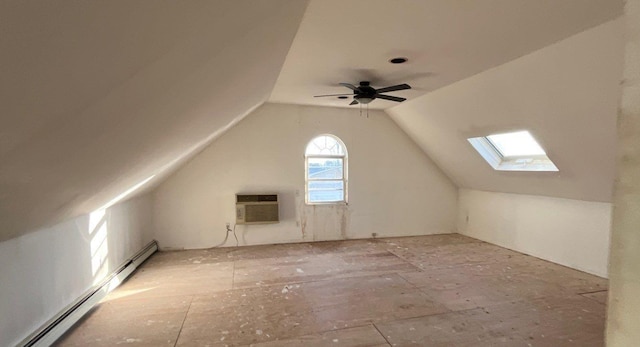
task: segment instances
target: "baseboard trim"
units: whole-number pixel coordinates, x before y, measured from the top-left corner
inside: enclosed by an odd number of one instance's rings
[[[130,275],[148,258],[158,250],[158,243],[154,240],[126,261],[101,282],[91,288],[83,295],[42,326],[17,346],[30,347],[50,346],[97,304],[110,292],[126,279]]]

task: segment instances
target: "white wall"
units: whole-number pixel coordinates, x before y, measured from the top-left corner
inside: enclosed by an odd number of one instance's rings
[[[154,208],[155,237],[162,248],[202,248],[214,246],[224,239],[225,222],[235,223],[235,193],[269,192],[278,193],[281,199],[280,212],[281,223],[272,225],[238,225],[236,229],[241,245],[371,237],[373,232],[380,236],[417,235],[454,232],[457,189],[420,149],[382,111],[370,111],[369,118],[360,115],[357,108],[343,109],[277,104],[265,104],[230,130],[164,182],[156,190]],[[331,133],[341,138],[347,147],[349,166],[349,206],[304,206],[304,151],[307,143],[314,137],[325,133]],[[232,235],[226,245],[236,245]]]
[[[148,194],[116,205],[106,210],[104,214],[84,215],[49,228],[43,229],[18,237],[0,243],[0,346],[12,346],[18,343],[83,294],[83,293],[151,241],[151,200]]]
[[[459,205],[457,223],[459,233],[537,257],[603,277],[607,277],[611,213],[611,203],[591,202],[567,199],[515,194],[499,193],[460,189],[458,201]]]
[[[618,173],[615,190],[610,265],[610,284],[607,319],[606,340],[607,346],[616,347],[636,346],[640,340],[640,170],[640,0],[627,0],[625,8],[626,34],[626,45],[623,89],[618,122]]]

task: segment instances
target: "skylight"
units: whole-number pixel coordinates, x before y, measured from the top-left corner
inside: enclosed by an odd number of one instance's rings
[[[546,155],[545,151],[540,146],[528,131],[519,131],[519,132],[491,135],[486,137],[496,148],[502,155],[504,157],[519,156],[523,156]]]
[[[514,132],[490,135],[482,137],[471,138],[467,139],[478,152],[495,170],[506,171],[559,171],[553,162],[549,159],[544,150],[527,130]]]

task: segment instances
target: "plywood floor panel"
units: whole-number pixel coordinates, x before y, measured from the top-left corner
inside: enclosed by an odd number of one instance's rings
[[[513,346],[603,346],[603,324],[605,308],[597,303],[576,295],[569,297],[555,297],[541,298],[529,301],[523,300],[498,304],[486,307],[449,313],[381,323],[376,324],[385,337],[395,346],[492,346],[496,345]]]
[[[384,338],[373,325],[366,325],[366,326],[351,328],[334,330],[322,333],[297,337],[291,339],[271,341],[262,343],[252,344],[251,347],[298,347],[302,346],[309,347],[337,346],[346,347],[386,347],[390,346]]]
[[[188,265],[174,265],[166,264],[162,266],[144,266],[133,274],[131,277],[120,286],[119,290],[126,291],[131,291],[144,290],[147,297],[156,296],[197,295],[205,295],[214,292],[228,290],[233,287],[233,272],[234,262],[227,262],[191,263]]]
[[[383,239],[339,241],[185,251],[160,252],[151,257],[133,276],[111,294],[81,322],[56,344],[62,346],[106,345],[179,346],[478,346],[486,345],[521,346],[602,346],[607,294],[607,280],[457,234]]]
[[[108,346],[125,345],[148,346],[174,346],[176,342],[190,304],[193,298],[189,296],[180,296],[166,297],[159,300],[155,297],[147,297],[138,293],[130,293],[129,297],[125,295],[109,297],[82,319],[63,339],[60,345],[69,346]]]
[[[258,259],[238,260],[235,265],[235,271],[234,288],[249,287],[259,285],[284,284],[331,279],[334,278],[357,277],[389,273],[395,273],[417,270],[414,266],[386,251],[379,251],[374,253],[336,253],[314,254],[302,256],[293,256],[277,257],[266,259]]]
[[[225,340],[229,340],[242,344],[247,344],[267,341],[275,337],[287,338],[333,330],[365,325],[375,321],[391,320],[449,312],[445,307],[428,299],[423,293],[396,274],[373,276],[306,282],[298,284],[265,286],[235,290],[195,299],[188,314],[180,338],[179,344],[184,343]]]

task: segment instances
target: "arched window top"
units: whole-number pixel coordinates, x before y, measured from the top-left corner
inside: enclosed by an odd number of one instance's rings
[[[346,156],[346,150],[344,145],[341,140],[336,137],[332,135],[321,135],[316,137],[310,141],[306,148],[305,156],[316,155],[342,156]]]

